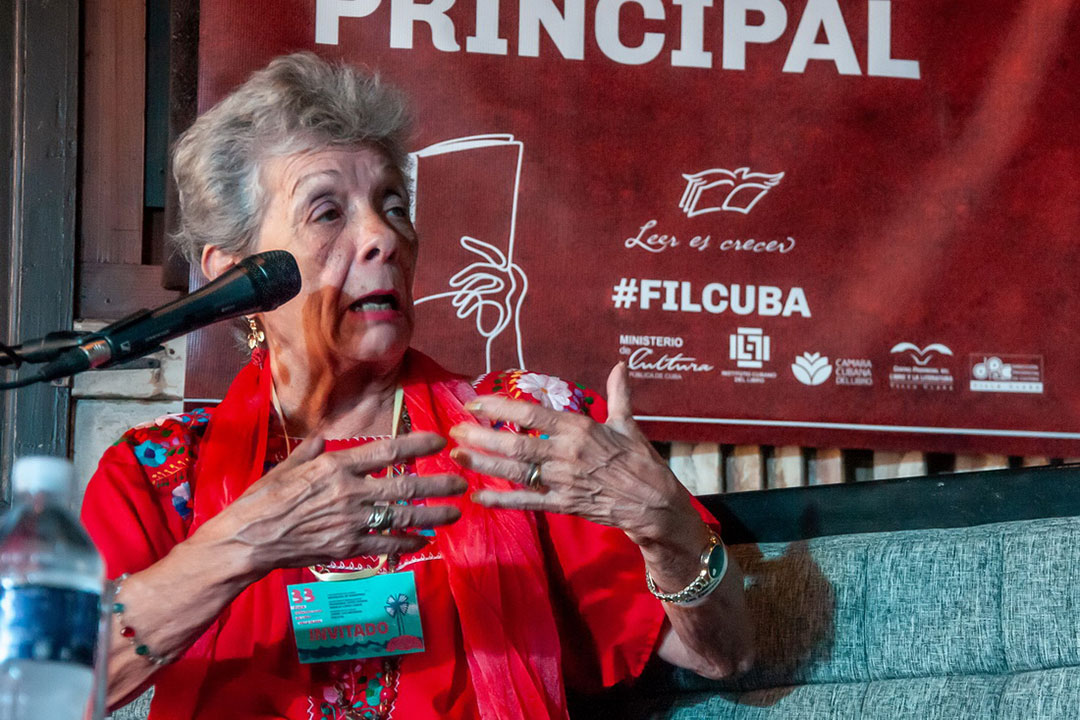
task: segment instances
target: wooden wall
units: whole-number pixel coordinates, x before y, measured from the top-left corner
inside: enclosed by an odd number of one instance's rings
[[[685,443],[675,442],[666,447],[669,465],[682,482],[696,494],[706,494],[911,477],[932,474],[957,473],[1023,467],[1033,467],[1080,462],[1080,458],[1051,458],[1044,456],[1012,456],[989,454],[944,454],[940,453],[875,451],[862,449],[808,448],[793,446],[736,446],[717,443]]]
[[[148,156],[165,157],[167,138],[152,132],[156,145],[147,145],[147,127],[165,121],[160,110],[147,113],[148,100],[169,92],[160,82],[148,86],[148,49],[153,44],[168,43],[169,37],[148,35],[148,8],[154,17],[163,12],[167,22],[169,2],[137,0],[84,0],[82,71],[83,86],[80,143],[81,152],[79,213],[78,288],[76,317],[112,321],[141,308],[158,306],[179,296],[179,291],[163,289],[163,272],[168,253],[165,236],[163,200],[146,198]]]
[[[71,326],[75,246],[79,39],[79,8],[77,0],[50,2],[14,0],[0,3],[0,107],[4,108],[6,122],[0,122],[0,223],[0,339],[14,343]],[[7,503],[9,470],[15,458],[31,454],[66,455],[68,448],[68,418],[70,391],[62,384],[39,384],[0,394],[0,502]],[[6,372],[0,375],[6,381],[15,378]],[[23,368],[22,377],[35,371]]]

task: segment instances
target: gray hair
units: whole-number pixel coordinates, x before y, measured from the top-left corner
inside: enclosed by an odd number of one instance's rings
[[[179,138],[173,152],[173,171],[179,193],[180,225],[172,240],[189,260],[197,264],[205,246],[212,245],[242,256],[249,253],[261,223],[264,201],[259,169],[267,158],[326,147],[373,145],[385,151],[393,163],[405,174],[407,157],[405,147],[410,130],[410,117],[403,93],[372,76],[344,64],[332,64],[307,51],[274,59],[201,117]]]

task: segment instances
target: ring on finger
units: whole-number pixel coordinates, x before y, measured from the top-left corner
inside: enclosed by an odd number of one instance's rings
[[[541,463],[535,462],[530,464],[526,478],[524,482],[525,487],[534,490],[541,488],[543,485],[541,475]]]
[[[373,506],[370,514],[365,524],[370,531],[380,531],[388,529],[392,526],[394,510],[393,504]]]

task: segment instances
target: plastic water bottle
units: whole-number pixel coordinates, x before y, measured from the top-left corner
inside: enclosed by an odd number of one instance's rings
[[[95,652],[102,624],[101,596],[104,588],[104,564],[88,536],[70,510],[75,492],[74,471],[69,461],[51,457],[27,457],[17,460],[12,471],[13,506],[0,523],[0,720],[77,720],[100,715],[99,700],[95,698]]]

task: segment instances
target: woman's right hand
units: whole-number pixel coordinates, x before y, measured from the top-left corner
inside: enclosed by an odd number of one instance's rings
[[[285,459],[206,525],[213,523],[246,550],[252,571],[259,576],[276,568],[323,564],[363,555],[416,552],[428,542],[423,537],[373,533],[366,524],[375,503],[390,503],[393,507],[392,529],[446,525],[460,518],[460,511],[450,504],[395,504],[400,500],[447,497],[462,494],[468,485],[459,475],[400,475],[375,479],[369,474],[391,465],[438,452],[447,442],[436,433],[416,433],[397,438],[370,442],[359,447],[324,454],[322,438],[307,438]]]

